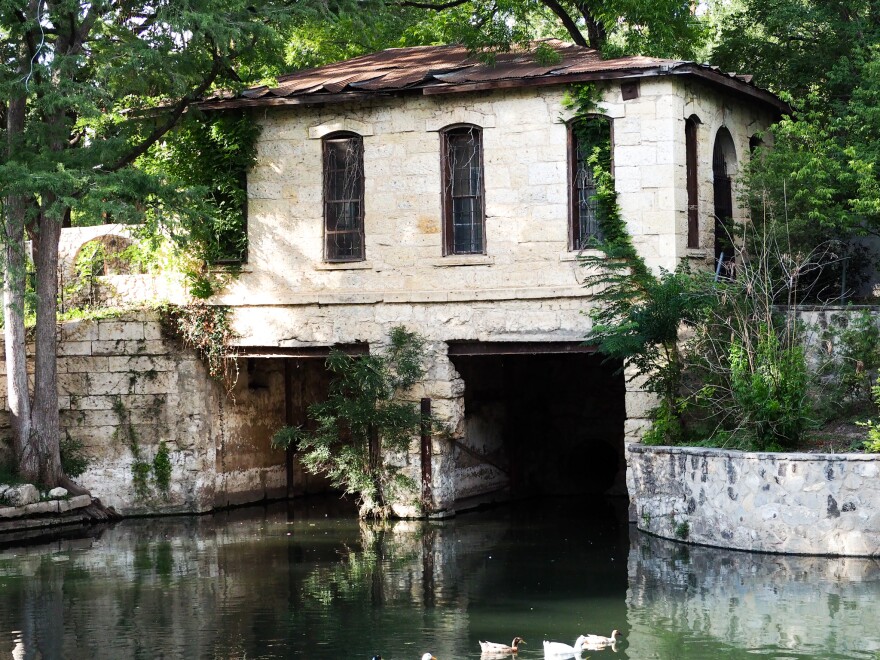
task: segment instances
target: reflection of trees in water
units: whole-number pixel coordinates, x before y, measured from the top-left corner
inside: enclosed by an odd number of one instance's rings
[[[10,657],[13,648],[24,659],[48,658],[265,657],[329,657],[331,649],[362,648],[365,643],[376,644],[365,656],[399,647],[400,639],[419,644],[443,639],[445,647],[431,646],[438,657],[460,657],[468,650],[450,645],[466,630],[468,597],[487,580],[485,551],[495,546],[507,528],[506,523],[464,526],[451,523],[398,522],[375,526],[318,515],[289,514],[283,509],[255,517],[255,512],[189,519],[127,521],[108,530],[101,538],[30,549],[31,556],[0,557],[0,647],[0,657]]]

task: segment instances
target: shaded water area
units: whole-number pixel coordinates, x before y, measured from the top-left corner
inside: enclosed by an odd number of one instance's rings
[[[572,643],[579,633],[609,634],[616,627],[625,637],[616,649],[585,653],[590,658],[879,658],[880,650],[880,561],[770,556],[686,546],[640,534],[625,522],[625,501],[600,501],[587,508],[552,500],[467,514],[444,522],[397,522],[382,528],[362,526],[340,502],[308,500],[197,517],[127,520],[101,531],[97,537],[0,550],[0,658],[364,658],[380,652],[386,660],[416,659],[429,650],[440,660],[480,657],[478,639],[508,642],[516,634],[528,640],[519,658],[541,658],[543,638]]]

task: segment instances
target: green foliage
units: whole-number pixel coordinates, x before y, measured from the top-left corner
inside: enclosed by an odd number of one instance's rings
[[[309,406],[308,414],[314,429],[284,427],[273,438],[273,445],[282,448],[297,446],[302,453],[303,464],[311,473],[325,473],[333,485],[360,499],[362,517],[384,517],[388,515],[390,502],[413,489],[414,485],[389,458],[407,451],[412,440],[418,432],[422,421],[418,405],[405,399],[407,391],[423,377],[424,339],[398,325],[392,330],[389,345],[383,353],[364,356],[350,356],[334,349],[327,360],[327,368],[333,376],[327,400]]]
[[[646,441],[654,443],[670,442],[679,434],[680,422],[679,396],[683,367],[679,344],[679,331],[682,325],[696,323],[708,302],[703,276],[691,273],[685,265],[675,272],[652,273],[636,250],[621,215],[610,167],[610,148],[597,132],[608,128],[588,120],[595,110],[599,94],[593,86],[583,85],[569,91],[566,103],[575,110],[574,128],[579,139],[596,146],[588,161],[593,170],[601,233],[593,245],[601,254],[587,253],[580,257],[581,265],[588,271],[583,284],[597,293],[599,303],[591,309],[592,328],[586,340],[607,357],[624,361],[634,368],[633,378],[643,378],[645,390],[660,395],[661,405],[654,412],[655,424]]]
[[[170,459],[170,454],[167,445],[164,441],[160,441],[159,447],[152,463],[152,472],[156,485],[161,492],[167,494],[169,490],[172,467]]]
[[[880,453],[880,426],[873,419],[866,422],[859,422],[858,424],[867,428],[868,437],[863,443],[864,450],[868,453]],[[880,385],[875,384],[872,388],[872,393],[875,405],[880,409]]]
[[[864,309],[850,320],[848,324],[836,336],[828,339],[836,345],[836,359],[833,365],[839,388],[835,388],[835,394],[839,405],[848,404],[858,408],[871,403],[873,389],[876,384],[880,367],[880,329],[875,318],[870,309]]]
[[[675,538],[683,541],[688,539],[689,535],[689,523],[686,521],[682,521],[675,525],[674,531],[673,531]]]
[[[730,374],[731,396],[742,432],[750,438],[754,447],[759,450],[793,449],[811,421],[804,414],[808,391],[809,377],[802,345],[782,342],[776,329],[772,325],[758,324],[756,342],[750,346],[739,340],[734,340],[730,347]]]
[[[184,271],[189,281],[192,295],[198,298],[208,298],[216,292],[218,280],[211,277],[211,269],[218,264],[238,264],[246,259],[247,243],[247,212],[246,175],[256,160],[256,146],[260,131],[259,125],[248,116],[229,112],[204,115],[192,111],[186,119],[159,144],[150,155],[142,158],[139,164],[143,169],[187,191],[193,203],[171,217],[164,212],[147,213],[147,223],[140,231],[147,236],[156,234],[160,229],[168,230],[176,244],[189,258],[183,261]]]
[[[230,307],[201,303],[185,306],[165,305],[159,309],[162,329],[166,335],[182,342],[184,346],[194,349],[207,364],[210,378],[224,382],[230,390],[237,379],[238,367],[232,342],[237,337],[232,327],[232,311]]]
[[[823,244],[829,247],[824,269],[814,274],[813,297],[827,301],[840,294],[845,264],[849,289],[854,289],[869,276],[876,255],[852,247],[850,238],[880,231],[880,117],[877,109],[880,98],[880,27],[873,4],[852,0],[831,3],[820,0],[741,0],[737,8],[723,13],[712,59],[724,69],[755,73],[757,83],[772,88],[791,100],[796,112],[769,130],[773,148],[761,151],[747,170],[754,220],[768,224],[780,236],[785,235],[791,250],[806,253]]]
[[[60,453],[62,470],[68,477],[75,478],[83,474],[89,467],[91,460],[85,450],[84,445],[81,440],[72,437],[69,432],[65,431],[65,436],[60,443]]]

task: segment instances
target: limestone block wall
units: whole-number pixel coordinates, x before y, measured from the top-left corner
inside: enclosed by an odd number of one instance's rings
[[[632,488],[630,494],[636,508],[635,520],[638,528],[660,536],[701,544],[755,551],[802,554],[880,556],[880,456],[868,454],[797,454],[741,452],[702,448],[654,447],[634,444],[628,446]]]
[[[269,437],[284,419],[278,417],[277,388],[268,391],[250,389],[247,372],[236,386],[233,397],[227,396],[223,386],[210,380],[205,367],[196,355],[163,337],[157,315],[152,312],[131,312],[106,320],[69,322],[61,326],[58,347],[58,383],[62,433],[82,442],[91,462],[87,471],[76,480],[107,504],[126,514],[195,511],[204,511],[219,505],[258,500],[282,494],[286,486],[283,454],[269,448]],[[142,462],[151,463],[163,441],[168,447],[172,468],[169,492],[161,493],[150,476],[146,493],[137,493],[132,473],[136,450]],[[9,433],[4,360],[0,362],[0,447],[9,461]]]

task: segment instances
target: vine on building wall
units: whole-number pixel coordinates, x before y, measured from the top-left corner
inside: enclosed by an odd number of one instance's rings
[[[660,405],[652,411],[655,422],[653,431],[668,441],[677,436],[680,416],[679,395],[683,370],[683,362],[678,340],[679,327],[698,311],[699,304],[695,305],[693,281],[685,268],[672,272],[662,271],[656,276],[637,251],[621,213],[611,167],[611,146],[606,135],[603,141],[595,135],[597,123],[589,119],[602,111],[598,105],[603,93],[594,85],[586,84],[570,88],[563,103],[575,112],[571,124],[575,139],[593,147],[586,160],[592,169],[600,230],[578,260],[587,273],[583,284],[597,293],[597,303],[589,310],[593,328],[585,339],[608,357],[625,361],[635,369],[636,376],[644,378],[645,388],[660,397]]]
[[[210,377],[225,384],[227,391],[231,391],[237,381],[238,371],[237,355],[233,343],[237,336],[232,327],[232,310],[229,306],[211,305],[204,303],[198,303],[186,306],[167,305],[160,308],[160,321],[164,334],[173,339],[181,341],[185,347],[194,349],[206,363]]]

